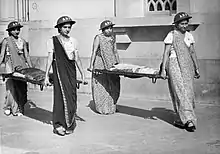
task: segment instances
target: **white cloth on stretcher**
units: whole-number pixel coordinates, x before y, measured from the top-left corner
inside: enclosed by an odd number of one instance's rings
[[[110,71],[118,71],[116,70],[120,71],[129,72],[135,73],[150,74],[156,74],[160,71],[157,69],[151,68],[146,66],[142,66],[131,64],[127,64],[121,63],[116,65],[114,65],[111,69],[110,67]]]
[[[15,72],[11,75],[13,76],[22,78],[26,78],[24,77],[26,76],[18,72]]]

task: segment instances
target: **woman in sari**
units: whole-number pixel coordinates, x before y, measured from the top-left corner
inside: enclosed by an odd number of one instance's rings
[[[112,67],[114,65],[119,63],[119,56],[116,47],[116,43],[114,34],[112,29],[114,25],[111,21],[107,20],[106,20],[102,22],[100,26],[100,30],[103,30],[101,34],[96,35],[93,43],[93,47],[89,70],[92,71],[95,69],[108,69]],[[120,80],[119,76],[110,74],[102,74],[93,72],[92,75],[92,92],[93,100],[95,104],[96,111],[101,114],[112,114],[116,112],[116,104],[118,100],[120,93]]]
[[[63,16],[58,19],[57,23],[58,24],[54,27],[58,29],[59,35],[55,36],[48,40],[47,44],[48,52],[48,58],[46,70],[45,82],[45,86],[50,85],[49,78],[49,71],[52,64],[53,71],[53,88],[54,92],[53,117],[53,128],[54,126],[53,133],[63,136],[67,134],[73,133],[76,126],[76,122],[75,120],[76,116],[77,104],[77,93],[76,89],[77,84],[76,75],[76,66],[77,66],[81,74],[82,81],[84,82],[84,75],[81,62],[79,56],[77,44],[77,40],[69,36],[72,26],[76,22],[67,16]]]
[[[19,23],[16,21],[10,22],[7,29],[9,37],[5,38],[2,43],[0,58],[0,61],[1,67],[5,67],[5,70],[7,74],[14,72],[17,69],[21,69],[25,68],[32,67],[32,66],[27,48],[27,44],[25,40],[23,38],[19,37],[20,31],[20,30],[23,26]],[[27,83],[22,81],[16,80],[10,78],[6,80],[6,95],[5,100],[4,111],[5,115],[9,115],[11,114],[15,116],[20,116],[24,114],[24,106],[27,101]]]
[[[194,88],[193,86],[194,82],[194,78],[200,78],[198,64],[194,46],[195,41],[191,33],[187,31],[187,27],[191,16],[184,12],[179,12],[174,18],[174,23],[175,27],[173,31],[169,32],[167,36],[164,41],[165,45],[162,67],[161,72],[161,76],[165,79],[167,73],[168,77],[168,84],[171,97],[173,104],[174,110],[179,117],[175,122],[174,120],[174,125],[180,126],[184,127],[187,131],[195,131],[196,127],[196,123],[197,119],[194,111],[195,105],[195,101]]]

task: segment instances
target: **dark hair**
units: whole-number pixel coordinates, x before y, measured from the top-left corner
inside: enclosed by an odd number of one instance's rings
[[[58,33],[62,32],[61,31],[60,27],[57,28]]]
[[[11,36],[12,36],[12,35],[11,31],[8,31],[8,35]]]

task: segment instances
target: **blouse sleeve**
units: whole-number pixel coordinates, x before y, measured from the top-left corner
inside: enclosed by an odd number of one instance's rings
[[[48,53],[50,53],[54,52],[54,50],[53,41],[51,37],[47,42],[47,49]]]
[[[193,36],[190,32],[189,34],[190,44],[195,44],[195,41]]]
[[[172,44],[173,40],[173,36],[172,32],[169,32],[164,40],[164,43],[167,44]]]

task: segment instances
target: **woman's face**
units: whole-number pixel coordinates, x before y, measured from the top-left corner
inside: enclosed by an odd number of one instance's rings
[[[182,21],[177,24],[177,28],[180,32],[185,33],[187,30],[188,24],[189,26],[189,21],[188,20],[184,20]]]
[[[103,33],[107,36],[111,36],[113,33],[113,27],[111,26],[107,27],[103,30]]]
[[[60,27],[60,34],[64,36],[69,36],[69,34],[71,30],[72,25],[69,23],[67,23],[63,25]]]
[[[10,33],[13,37],[18,38],[20,33],[20,28],[14,28],[10,30]]]

